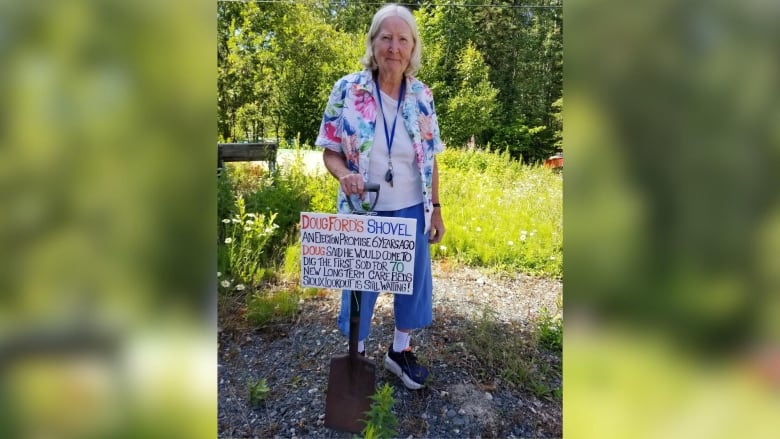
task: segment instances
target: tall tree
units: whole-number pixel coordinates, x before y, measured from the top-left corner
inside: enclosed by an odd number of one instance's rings
[[[489,70],[481,54],[472,43],[468,42],[467,46],[460,51],[455,69],[455,75],[458,86],[454,95],[450,98],[445,112],[440,112],[441,128],[443,139],[454,145],[465,145],[472,136],[479,138],[487,126],[491,123],[496,107],[495,99],[499,91],[491,85],[488,78]]]

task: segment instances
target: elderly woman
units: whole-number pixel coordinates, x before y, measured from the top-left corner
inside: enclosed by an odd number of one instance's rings
[[[346,197],[363,198],[365,183],[380,183],[380,195],[375,210],[380,216],[417,218],[413,295],[394,295],[395,334],[384,360],[385,368],[398,375],[408,389],[423,388],[429,371],[418,363],[410,347],[410,331],[430,325],[432,318],[432,280],[429,244],[440,242],[445,232],[439,201],[439,180],[435,155],[443,150],[432,95],[428,87],[413,76],[419,70],[421,59],[421,42],[414,17],[407,8],[392,3],[383,7],[374,15],[366,40],[366,51],[362,60],[365,70],[345,76],[336,82],[326,107],[316,144],[324,148],[323,159],[328,170],[340,182],[337,203],[339,213],[350,213]],[[358,350],[363,353],[378,292],[362,292]],[[338,321],[340,330],[348,335],[350,302],[349,291],[343,291],[341,310]]]

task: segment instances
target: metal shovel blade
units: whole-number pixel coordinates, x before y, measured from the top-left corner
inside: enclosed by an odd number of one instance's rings
[[[349,354],[336,356],[331,359],[326,403],[325,426],[331,428],[354,433],[360,433],[364,427],[366,414],[370,409],[371,402],[370,397],[375,393],[375,380],[376,366],[374,362],[358,354],[357,350],[360,313],[361,291],[352,291],[350,303]]]
[[[365,426],[364,420],[371,404],[370,397],[375,393],[375,382],[376,366],[374,362],[361,356],[340,355],[331,359],[326,403],[325,426],[330,428],[353,433],[360,433]]]

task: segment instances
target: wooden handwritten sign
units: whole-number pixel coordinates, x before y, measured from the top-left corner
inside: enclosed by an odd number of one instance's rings
[[[301,238],[301,285],[307,287],[384,292],[399,294],[412,294],[412,287],[414,271],[416,219],[342,214],[330,214],[302,212],[300,216]]]

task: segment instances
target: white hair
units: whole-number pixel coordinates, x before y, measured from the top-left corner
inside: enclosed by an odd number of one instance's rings
[[[411,30],[414,44],[409,64],[405,70],[404,74],[408,76],[412,76],[416,74],[421,66],[421,54],[422,44],[415,19],[410,10],[403,6],[395,4],[387,4],[377,11],[373,17],[372,22],[366,37],[366,50],[361,62],[366,68],[372,71],[377,69],[378,65],[374,57],[374,49],[373,44],[382,23],[386,18],[395,16],[404,20]]]

